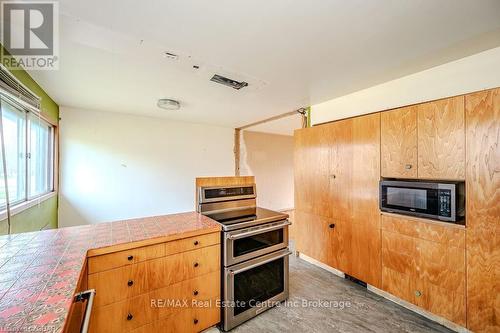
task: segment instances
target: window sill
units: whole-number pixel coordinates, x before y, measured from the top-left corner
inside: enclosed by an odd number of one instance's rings
[[[11,216],[13,216],[20,213],[41,203],[57,195],[56,191],[52,191],[39,197],[17,204],[11,207]],[[6,210],[2,210],[1,212],[0,210],[0,221],[6,220],[7,218],[7,212]]]

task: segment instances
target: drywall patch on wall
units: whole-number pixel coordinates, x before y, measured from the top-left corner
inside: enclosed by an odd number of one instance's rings
[[[66,108],[61,108],[60,132],[61,136],[61,165],[59,221],[60,226],[69,226],[181,212],[194,210],[195,186],[195,178],[202,176],[225,176],[232,175],[234,171],[233,140],[233,129],[215,126],[172,121],[162,119],[113,113]]]
[[[319,104],[312,106],[312,124],[317,124],[394,108],[463,94],[493,88],[500,86],[500,47],[499,47],[455,61],[398,79],[350,94]]]
[[[293,209],[294,205],[294,186],[293,163],[293,147],[294,143],[293,136],[281,135],[249,131],[242,131],[241,148],[241,175],[255,175],[257,187],[257,202],[259,206],[275,210],[284,210]]]

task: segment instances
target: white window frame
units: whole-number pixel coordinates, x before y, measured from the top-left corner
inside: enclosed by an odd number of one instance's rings
[[[24,112],[25,112],[25,136],[26,154],[25,161],[26,165],[25,170],[25,194],[23,199],[10,204],[10,208],[11,216],[15,215],[23,211],[39,204],[57,195],[55,179],[57,167],[56,162],[56,126],[45,119],[40,115],[40,111],[32,106],[17,98],[8,92],[0,88],[0,98],[7,101],[10,104]],[[30,159],[28,155],[30,152],[30,131],[32,118],[39,120],[51,128],[50,142],[50,157],[49,178],[50,184],[49,191],[30,197],[29,196],[30,176],[29,178],[30,166]],[[7,208],[5,204],[4,206],[0,206],[0,221],[7,219]],[[3,183],[4,180],[0,179]]]

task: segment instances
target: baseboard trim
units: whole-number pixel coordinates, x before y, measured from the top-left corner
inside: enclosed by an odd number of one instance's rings
[[[367,283],[367,290],[376,294],[382,297],[416,313],[425,317],[426,318],[444,326],[456,332],[461,333],[473,333],[473,332],[464,327],[461,326],[444,318],[424,310],[421,308],[415,305],[405,301],[389,293],[375,287]],[[332,273],[342,278],[345,278],[345,273],[339,270],[329,266],[314,259],[300,252],[296,251],[296,256],[316,266]]]
[[[322,263],[302,253],[298,252],[298,257],[312,264],[330,272],[342,278],[345,278],[345,273],[341,271]]]
[[[399,298],[387,292],[368,284],[367,287],[368,290],[380,296],[414,312],[442,325],[456,332],[461,333],[473,333],[470,330],[444,318],[429,312],[413,304]]]

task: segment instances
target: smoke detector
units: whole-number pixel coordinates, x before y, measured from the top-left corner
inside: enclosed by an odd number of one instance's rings
[[[180,102],[172,99],[168,99],[164,98],[165,99],[159,99],[157,103],[157,106],[160,108],[167,110],[179,110],[180,108]]]

